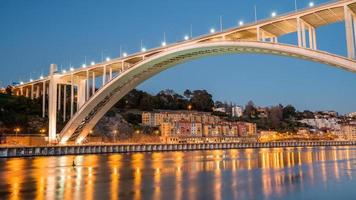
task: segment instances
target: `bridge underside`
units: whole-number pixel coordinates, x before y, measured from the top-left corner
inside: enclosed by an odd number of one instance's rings
[[[67,124],[60,134],[60,143],[65,143],[69,141],[74,141],[79,144],[83,140],[107,111],[125,95],[144,81],[157,74],[169,68],[190,60],[208,56],[227,54],[249,53],[262,54],[268,54],[292,57],[322,63],[347,70],[352,72],[356,72],[356,62],[352,60],[325,52],[288,45],[274,43],[258,42],[234,41],[227,41],[223,42],[210,42],[193,44],[173,49],[169,49],[158,54],[143,60],[121,74],[102,87],[99,91],[86,102]]]

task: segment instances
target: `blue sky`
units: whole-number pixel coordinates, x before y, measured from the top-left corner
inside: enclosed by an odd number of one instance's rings
[[[102,51],[105,56],[115,57],[119,55],[120,44],[125,52],[132,53],[139,50],[141,39],[147,48],[159,46],[165,31],[168,42],[180,41],[189,32],[192,23],[194,36],[207,33],[211,27],[219,28],[219,15],[223,18],[224,28],[233,27],[242,19],[245,23],[254,21],[254,5],[256,5],[258,19],[269,17],[272,11],[282,13],[294,11],[294,0],[194,0],[181,0],[177,1],[165,0],[140,1],[136,0],[125,1],[111,0],[79,0],[75,1],[65,0],[1,0],[0,5],[0,81],[3,86],[15,81],[27,81],[30,77],[35,78],[47,73],[50,63],[55,63],[64,68],[69,68],[69,64],[80,67],[86,55],[88,61],[100,61]],[[188,88],[193,89],[206,89],[212,93],[216,100],[230,101],[243,105],[249,100],[253,100],[257,105],[268,106],[279,103],[295,105],[299,110],[335,110],[341,113],[356,111],[356,74],[316,63],[277,56],[242,54],[244,55],[230,55],[205,58],[189,62],[168,70],[143,83],[139,88],[152,93],[168,88],[181,92]],[[317,40],[319,49],[342,55],[346,55],[344,24],[340,23],[317,29]],[[295,44],[297,39],[294,33],[280,38],[278,41]],[[307,7],[310,1],[298,0],[298,8]],[[317,5],[326,1],[314,1]]]

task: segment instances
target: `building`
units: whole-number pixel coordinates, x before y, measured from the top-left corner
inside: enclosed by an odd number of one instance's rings
[[[320,118],[320,116],[316,116],[315,118],[309,119],[303,119],[298,122],[306,124],[314,128],[319,129],[340,130],[340,123],[339,125],[340,120],[339,119],[334,117],[330,118]]]
[[[348,113],[347,116],[351,118],[352,118],[356,117],[356,112],[350,112],[352,113]]]
[[[142,124],[146,126],[159,127],[161,134],[161,141],[167,143],[192,142],[206,142],[239,141],[238,137],[251,138],[256,136],[256,124],[244,122],[230,122],[221,120],[219,116],[214,116],[209,113],[204,112],[186,111],[163,111],[157,112],[142,112]]]
[[[232,109],[232,113],[231,111],[232,117],[241,117],[243,114],[243,108],[240,106],[233,106]]]
[[[159,126],[164,122],[172,122],[172,123],[184,120],[185,121],[191,122],[206,123],[217,123],[221,120],[218,116],[214,116],[207,112],[187,111],[183,110],[181,111],[163,111],[147,112],[143,112],[142,115],[142,125],[154,127],[158,127]]]
[[[226,108],[224,107],[216,107],[218,108],[213,108],[213,111],[216,112],[226,113]]]
[[[343,138],[341,139],[350,140],[356,140],[356,125],[341,125],[341,135],[339,135]]]

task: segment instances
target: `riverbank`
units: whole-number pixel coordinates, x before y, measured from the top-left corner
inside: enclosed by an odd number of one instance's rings
[[[121,153],[144,152],[169,151],[180,151],[203,150],[228,149],[260,148],[290,147],[302,147],[325,146],[347,146],[356,145],[356,141],[299,141],[297,142],[278,142],[256,143],[212,143],[190,144],[113,144],[91,145],[65,146],[51,146],[29,147],[0,147],[0,158],[21,157],[46,156],[76,155],[91,154]]]

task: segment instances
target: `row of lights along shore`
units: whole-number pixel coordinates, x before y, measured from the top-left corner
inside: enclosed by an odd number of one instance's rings
[[[163,47],[167,46],[166,38],[164,32],[164,39],[161,43],[162,48]],[[187,41],[193,37],[191,36],[189,36],[188,34],[183,36],[184,41]],[[143,46],[142,41],[141,42],[141,52],[145,52],[147,51],[146,47]],[[275,11],[274,10],[271,14],[272,19],[273,18],[277,16],[277,12]],[[243,26],[244,25],[244,21],[241,20],[237,22],[239,26]],[[123,52],[120,56],[124,58],[128,56],[129,55],[125,52]],[[308,4],[310,8],[315,6],[315,3],[313,2],[309,2],[309,4]],[[212,34],[216,32],[216,30],[215,28],[211,28],[210,31]],[[108,62],[111,60],[110,57],[106,57],[105,61]],[[75,70],[73,67],[70,67],[69,71],[71,72]],[[82,68],[86,68],[87,66],[86,62],[85,64],[82,65]],[[63,69],[62,72],[63,74],[67,73],[67,70]],[[90,64],[92,66],[96,64],[93,60]],[[41,75],[39,79],[44,79],[43,75]],[[22,81],[21,80],[20,85],[22,85],[25,83]],[[32,80],[34,79],[30,79],[30,82],[34,81]]]

